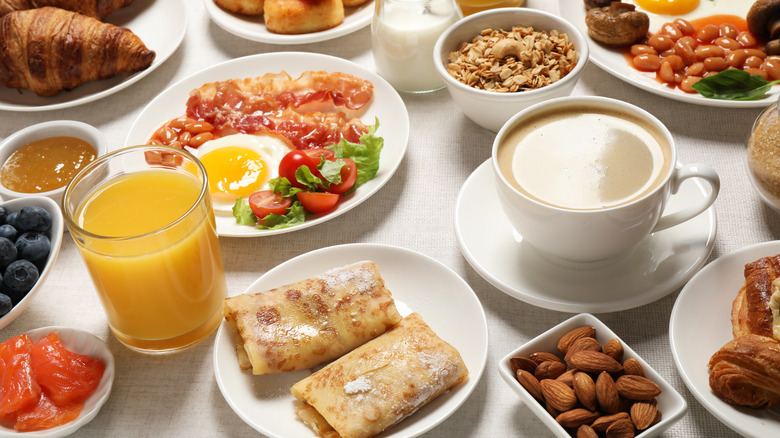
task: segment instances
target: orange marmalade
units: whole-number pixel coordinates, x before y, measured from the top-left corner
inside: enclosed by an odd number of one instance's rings
[[[74,137],[60,136],[47,138],[26,144],[13,153],[0,168],[0,183],[5,187],[16,192],[29,193],[39,193],[54,190],[66,185],[80,169],[95,159],[96,153],[95,148],[83,140]]]

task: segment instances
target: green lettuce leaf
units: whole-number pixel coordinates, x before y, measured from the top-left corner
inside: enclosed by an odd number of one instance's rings
[[[376,118],[375,124],[370,126],[368,132],[359,138],[362,143],[353,143],[342,138],[338,144],[325,147],[329,149],[333,150],[338,158],[349,158],[356,162],[357,169],[357,179],[350,192],[354,191],[357,187],[374,178],[379,168],[379,160],[383,144],[383,138],[374,135],[379,126],[379,122]]]

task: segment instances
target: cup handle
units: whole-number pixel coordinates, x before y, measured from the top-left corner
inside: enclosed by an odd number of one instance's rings
[[[712,205],[717,197],[720,185],[720,180],[718,175],[712,167],[702,164],[693,163],[684,165],[676,169],[676,171],[671,182],[671,194],[677,193],[683,181],[689,178],[697,177],[702,179],[709,183],[711,189],[707,197],[703,201],[677,212],[662,216],[657,223],[651,232],[657,232],[675,226],[692,218],[700,214]]]

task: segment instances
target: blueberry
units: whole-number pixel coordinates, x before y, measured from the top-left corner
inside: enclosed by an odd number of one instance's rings
[[[7,267],[3,276],[4,285],[8,292],[17,294],[19,298],[31,290],[40,276],[38,270],[32,262],[25,260],[18,260],[13,262]]]
[[[6,207],[2,206],[0,206],[0,224],[5,224],[6,222],[6,218],[8,214],[8,211]]]
[[[18,258],[27,260],[35,263],[44,260],[49,254],[51,248],[51,244],[49,238],[45,234],[37,232],[25,232],[18,237],[15,243]]]
[[[0,236],[0,268],[4,268],[17,259],[18,253],[18,248],[8,239]]]
[[[0,237],[4,237],[12,241],[16,240],[19,234],[18,230],[13,226],[9,224],[0,225]]]
[[[28,206],[22,208],[19,212],[16,220],[17,228],[23,231],[35,231],[43,233],[48,232],[52,224],[52,217],[50,213],[42,207],[32,206]]]
[[[0,293],[0,316],[2,316],[8,313],[9,313],[13,306],[13,304],[11,298],[7,295]]]
[[[19,229],[17,222],[18,217],[19,213],[17,210],[16,212],[12,212],[7,214],[5,222],[6,223],[11,225],[18,229]]]

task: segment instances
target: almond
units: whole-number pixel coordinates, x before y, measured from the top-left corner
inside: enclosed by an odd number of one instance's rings
[[[546,361],[539,364],[536,369],[534,373],[535,377],[539,380],[548,379],[556,379],[567,371],[566,365],[559,361]]]
[[[642,365],[634,358],[629,358],[624,361],[623,365],[625,374],[632,375],[638,375],[644,377],[646,376]]]
[[[540,383],[542,393],[547,403],[554,409],[558,411],[563,412],[573,408],[577,404],[577,399],[573,389],[561,382],[551,379],[543,379]]]
[[[516,375],[518,381],[526,390],[532,396],[540,402],[544,402],[544,397],[541,390],[540,382],[536,379],[534,375],[527,371],[523,370],[518,370]]]
[[[571,387],[573,386],[573,380],[576,370],[570,369],[569,369],[555,379]]]
[[[565,428],[577,428],[582,425],[590,423],[600,416],[600,414],[583,408],[576,408],[563,412],[556,417],[556,421]]]
[[[576,396],[582,405],[586,408],[595,411],[597,407],[597,401],[596,396],[595,383],[588,373],[580,372],[575,372],[572,382],[572,386]]]
[[[595,374],[604,371],[611,373],[616,373],[623,370],[623,366],[613,358],[601,352],[595,351],[579,351],[571,355],[569,363],[573,367],[582,371]]]
[[[619,420],[624,420],[630,418],[628,413],[624,412],[620,412],[615,414],[603,416],[595,420],[590,426],[597,432],[605,432],[607,428],[615,422]]]
[[[608,414],[613,414],[619,412],[621,404],[619,394],[616,387],[616,383],[608,372],[604,371],[599,374],[595,386],[596,397],[600,406],[602,411]]]
[[[606,354],[614,358],[618,362],[622,361],[624,352],[623,346],[621,342],[618,338],[613,338],[604,344],[602,351]]]
[[[624,375],[619,377],[615,383],[615,387],[620,395],[630,400],[649,400],[657,396],[661,393],[660,387],[648,378],[635,375]]]
[[[561,337],[558,342],[557,345],[558,350],[565,355],[570,347],[575,341],[579,339],[588,337],[593,338],[595,335],[595,328],[591,326],[582,326],[574,329],[568,332]]]
[[[573,342],[565,355],[564,361],[569,364],[571,355],[579,351],[602,351],[602,346],[596,339],[591,337],[581,338]]]
[[[634,426],[629,419],[622,419],[615,422],[607,428],[606,433],[606,438],[633,438],[636,432]]]
[[[515,375],[519,369],[521,369],[534,374],[537,364],[527,357],[515,357],[510,359],[510,364],[512,371]]]
[[[577,430],[576,434],[576,438],[598,438],[598,434],[596,432],[591,426],[587,425],[581,425]]]
[[[657,408],[653,404],[645,402],[636,402],[631,406],[630,411],[631,419],[637,429],[642,430],[646,429],[654,423],[658,412]]]
[[[561,362],[561,359],[553,353],[543,352],[537,352],[530,355],[529,357],[532,361],[538,365],[546,361],[557,361]]]

